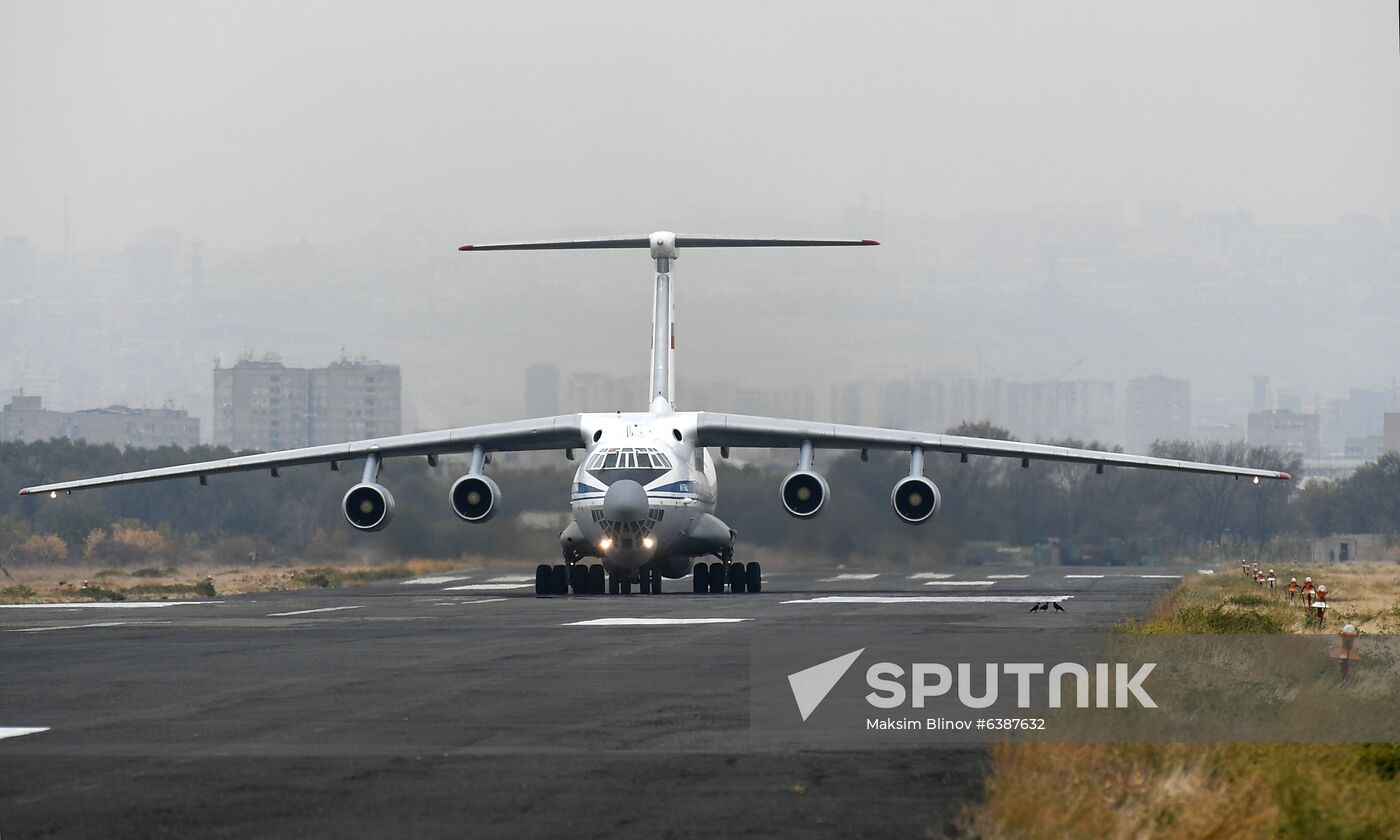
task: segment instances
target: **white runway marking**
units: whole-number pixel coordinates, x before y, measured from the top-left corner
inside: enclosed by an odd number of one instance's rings
[[[442,591],[487,591],[508,590],[526,588],[532,585],[531,583],[481,583],[477,584],[471,584],[449,587],[444,588]]]
[[[1131,576],[1144,579],[1180,579],[1182,575],[1158,574],[1140,574]]]
[[[1063,601],[1073,598],[1073,595],[1011,595],[1001,596],[985,595],[965,596],[943,595],[916,595],[914,596],[825,596],[808,599],[783,601],[782,604],[899,604],[938,603],[1041,603],[1055,601]]]
[[[353,605],[311,609],[269,614],[268,617],[281,617],[303,615],[357,609],[366,607],[364,605]]]
[[[437,585],[456,581],[469,579],[471,575],[432,575],[401,581],[405,585]]]
[[[50,727],[0,727],[0,739],[17,737],[49,731]]]
[[[535,577],[530,575],[504,575],[490,578],[486,583],[528,583],[533,584]]]
[[[6,630],[6,632],[39,632],[56,630],[80,629],[106,627],[125,626],[133,624],[132,622],[99,622],[94,623],[75,625],[51,626],[23,628]],[[149,626],[153,624],[167,624],[170,622],[159,622],[153,623],[141,622],[136,626]]]
[[[1065,574],[1063,578],[1070,579],[1100,579],[1106,576],[1102,574]]]
[[[919,572],[909,576],[909,580],[926,580],[930,579],[937,580],[952,578],[954,575],[950,573]]]
[[[1198,569],[1198,574],[1207,575],[1211,575],[1215,574],[1215,571],[1211,569]]]
[[[996,580],[1005,579],[1021,579],[1028,578],[1029,574],[995,574],[991,575],[986,575],[988,579]]]
[[[830,582],[861,581],[872,580],[878,577],[880,573],[842,573],[832,577],[818,579],[819,582]]]
[[[468,600],[434,602],[438,605],[451,606],[462,605],[481,604],[508,601],[510,599],[498,597],[496,598],[487,598]]]
[[[956,581],[947,580],[943,581],[928,581],[923,584],[927,586],[993,586],[997,581],[993,580],[963,581]]]
[[[619,617],[593,619],[566,623],[560,626],[654,626],[734,623],[753,620],[749,618],[628,618]]]
[[[0,609],[60,609],[69,610],[83,608],[129,609],[150,608],[156,608],[191,605],[208,605],[223,604],[223,601],[156,601],[152,602],[93,602],[89,603],[69,602],[58,604],[22,604],[0,605]]]

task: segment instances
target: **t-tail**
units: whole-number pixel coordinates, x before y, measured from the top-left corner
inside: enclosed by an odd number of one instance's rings
[[[673,233],[660,230],[649,235],[566,240],[550,240],[486,244],[469,244],[458,247],[462,251],[522,250],[572,250],[648,248],[656,264],[649,394],[649,408],[656,413],[671,412],[675,406],[675,366],[676,332],[675,309],[670,272],[672,262],[677,259],[681,248],[752,247],[809,247],[872,246],[880,244],[872,239],[852,240],[790,238],[724,237]]]

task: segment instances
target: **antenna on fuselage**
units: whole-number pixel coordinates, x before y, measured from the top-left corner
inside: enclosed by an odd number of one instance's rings
[[[724,237],[673,233],[668,231],[657,231],[649,235],[565,240],[546,240],[483,244],[468,244],[458,247],[460,251],[546,250],[576,250],[648,248],[656,264],[649,404],[651,411],[666,413],[674,409],[675,378],[674,357],[676,342],[674,306],[670,275],[671,261],[678,259],[680,248],[875,246],[880,243],[872,239],[853,240],[786,238]]]

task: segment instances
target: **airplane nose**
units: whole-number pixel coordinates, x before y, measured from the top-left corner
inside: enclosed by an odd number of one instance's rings
[[[628,479],[623,479],[615,482],[609,487],[604,497],[603,511],[606,518],[615,522],[625,523],[640,522],[647,518],[649,507],[647,495],[644,489],[638,482]]]

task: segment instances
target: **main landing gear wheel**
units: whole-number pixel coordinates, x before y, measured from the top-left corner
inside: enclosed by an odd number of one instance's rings
[[[559,564],[552,567],[551,576],[551,594],[558,595],[566,595],[568,591],[568,568],[563,564]]]
[[[604,570],[602,564],[595,564],[589,566],[587,570],[588,588],[590,594],[600,595],[604,594],[606,586]]]
[[[729,563],[727,569],[728,580],[731,593],[737,594],[745,592],[746,577],[744,565],[741,563]]]
[[[569,587],[574,595],[583,595],[588,594],[587,568],[578,564],[572,564],[568,566]]]
[[[607,588],[608,594],[613,595],[619,594],[621,585],[621,578],[618,572],[611,572],[607,574]]]
[[[695,564],[692,574],[693,582],[693,592],[697,594],[709,593],[709,567],[705,562],[700,562]]]
[[[726,573],[724,563],[712,563],[709,569],[709,592],[713,594],[720,594],[724,592],[726,581]]]
[[[644,581],[650,577],[650,583],[649,590],[644,590],[650,594],[657,595],[662,594],[662,576],[659,569],[653,569],[649,571],[644,570],[642,573]]]
[[[745,569],[746,587],[748,592],[753,593],[759,593],[762,589],[762,576],[760,563],[755,562],[751,562],[746,565]]]
[[[541,564],[537,566],[535,582],[535,591],[537,596],[544,596],[553,594],[553,580],[551,567],[547,564]]]
[[[627,595],[631,595],[631,585],[630,572],[622,572],[621,577],[620,590],[621,594]]]

